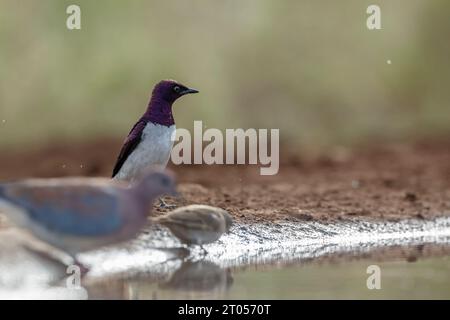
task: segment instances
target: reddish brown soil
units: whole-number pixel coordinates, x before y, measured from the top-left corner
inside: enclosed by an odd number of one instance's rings
[[[272,176],[259,176],[259,166],[216,166],[196,165],[170,166],[176,173],[180,182],[180,190],[185,198],[181,203],[204,203],[229,209],[238,220],[248,221],[288,220],[292,219],[329,221],[359,217],[395,220],[408,217],[424,219],[442,215],[450,215],[450,141],[404,145],[375,146],[352,150],[346,149],[334,149],[323,155],[292,155],[282,151],[279,175]],[[28,177],[42,177],[75,175],[90,176],[109,176],[122,141],[114,139],[103,139],[95,142],[52,146],[33,151],[11,152],[3,150],[0,159],[0,181]]]

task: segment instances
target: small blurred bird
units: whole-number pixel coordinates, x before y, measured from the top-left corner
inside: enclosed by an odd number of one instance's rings
[[[176,209],[164,216],[152,218],[153,222],[158,223],[166,227],[183,243],[189,245],[200,245],[203,252],[207,251],[203,248],[203,244],[211,243],[217,240],[225,233],[229,232],[231,226],[233,222],[232,218],[226,210],[206,205],[190,205]]]
[[[173,80],[164,80],[156,84],[152,92],[151,98],[146,111],[133,127],[125,140],[120,152],[113,170],[112,177],[115,179],[127,181],[131,183],[136,179],[140,177],[143,171],[150,167],[165,168],[170,157],[170,153],[172,148],[176,129],[172,111],[172,106],[175,101],[182,96],[189,94],[198,93],[198,90],[187,87]],[[165,202],[160,199],[161,205],[165,206]]]
[[[110,179],[86,178],[32,179],[0,185],[0,207],[11,221],[23,228],[28,230],[36,237],[66,252],[77,262],[76,257],[78,253],[129,240],[135,237],[144,226],[151,209],[152,202],[161,195],[166,194],[175,195],[175,182],[172,176],[162,172],[155,171],[145,175],[140,182],[130,188],[112,183]]]

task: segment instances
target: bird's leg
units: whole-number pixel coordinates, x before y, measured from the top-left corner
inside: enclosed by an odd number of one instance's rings
[[[89,267],[86,266],[79,262],[76,262],[77,266],[80,268],[81,274],[82,276],[86,275],[89,271],[90,270]]]
[[[74,256],[72,256],[72,265],[73,265],[79,268],[80,272],[82,277],[88,273],[89,269],[89,268],[82,263]]]
[[[176,205],[172,205],[172,204],[170,205],[165,202],[162,198],[159,198],[159,203],[160,201],[159,207],[165,209],[171,209],[176,208]]]
[[[203,246],[204,245],[200,245],[200,247],[202,251],[203,256],[205,256],[209,253],[208,252]]]

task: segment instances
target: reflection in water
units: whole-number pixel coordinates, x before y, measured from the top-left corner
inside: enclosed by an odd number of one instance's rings
[[[160,283],[159,286],[162,289],[166,289],[188,291],[217,291],[222,292],[227,290],[232,285],[233,281],[231,273],[228,269],[221,269],[218,265],[208,261],[199,261],[195,262],[189,261],[185,261],[178,270],[174,272],[168,281]]]
[[[253,268],[242,270],[233,274],[209,262],[201,261],[183,263],[167,280],[155,281],[148,278],[135,277],[128,279],[105,279],[89,288],[89,298],[94,299],[450,299],[450,261],[448,257],[419,260],[413,263],[406,261],[383,262],[367,260],[363,260],[335,263],[312,263],[260,270]],[[382,274],[381,285],[381,290],[368,290],[367,285],[367,267],[373,264],[379,265]]]
[[[9,229],[0,231],[0,299],[87,299],[86,292],[82,288],[78,289],[71,289],[66,287],[66,266],[58,260],[52,257],[51,252],[46,250],[51,250],[35,239],[15,229]]]
[[[218,265],[208,261],[185,261],[174,273],[169,276],[167,280],[163,280],[155,283],[131,281],[130,286],[133,299],[217,299],[223,296],[233,283],[233,279],[230,270],[221,268]]]
[[[320,269],[314,267],[309,274],[303,266],[290,271],[285,268],[285,264],[302,264],[307,261],[316,266],[313,262],[325,256],[338,256],[344,254],[363,255],[378,248],[430,244],[446,246],[450,245],[450,218],[440,218],[433,221],[412,220],[393,223],[387,222],[349,222],[325,225],[316,222],[259,224],[235,226],[231,234],[208,246],[208,255],[204,257],[197,251],[186,251],[163,230],[150,229],[135,240],[123,246],[104,249],[82,255],[81,261],[92,268],[83,280],[83,289],[69,289],[65,287],[66,271],[65,266],[57,260],[27,248],[37,242],[33,239],[29,240],[14,235],[9,229],[0,231],[0,298],[36,298],[87,299],[85,288],[91,299],[158,299],[197,298],[201,299],[228,298],[281,298],[334,296],[339,297],[343,284],[336,284],[338,289],[333,291],[326,279],[336,277],[336,268]],[[347,294],[359,290],[364,290],[365,267],[363,263],[350,272],[344,267],[341,274],[350,279]],[[422,264],[424,269],[433,281],[439,269],[448,268],[448,260],[438,259],[431,265]],[[409,274],[413,278],[421,273],[405,265],[399,268],[402,278]],[[298,288],[306,286],[305,280],[323,279],[310,284],[310,290],[302,296]],[[261,265],[271,265],[280,270],[271,270],[261,273],[255,269]],[[442,276],[439,282],[450,288],[450,278]],[[256,266],[252,271],[236,272],[249,266]],[[386,298],[397,287],[389,291],[383,289]],[[345,260],[343,266],[352,266],[350,261]],[[236,270],[232,277],[229,268]]]
[[[113,277],[97,282],[87,282],[85,285],[89,293],[89,299],[181,299],[188,298],[192,299],[213,298],[219,298],[223,296],[233,283],[233,278],[230,270],[221,268],[218,265],[208,261],[192,261],[188,260],[179,264],[178,268],[164,278],[158,279],[152,276],[136,275],[130,278],[121,278]]]

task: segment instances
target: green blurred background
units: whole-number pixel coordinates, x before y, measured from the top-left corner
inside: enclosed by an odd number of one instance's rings
[[[152,86],[161,79],[172,78],[202,91],[199,95],[184,98],[174,106],[177,127],[192,128],[193,120],[203,120],[208,127],[229,128],[245,127],[266,128],[279,128],[282,141],[290,141],[301,147],[320,148],[334,144],[356,144],[387,140],[400,141],[437,137],[450,134],[450,2],[445,0],[349,1],[304,1],[246,0],[210,1],[206,0],[176,1],[0,0],[0,148],[26,148],[55,142],[80,141],[110,137],[122,139],[146,107]],[[366,27],[366,8],[371,4],[381,5],[382,30],[369,31]],[[74,3],[81,7],[82,30],[66,29],[66,7]]]

